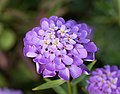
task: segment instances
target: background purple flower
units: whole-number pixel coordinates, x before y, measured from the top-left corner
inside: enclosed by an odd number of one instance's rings
[[[22,91],[18,90],[11,89],[5,88],[0,88],[0,94],[23,94]]]
[[[86,87],[89,93],[90,94],[120,94],[120,71],[117,66],[112,66],[106,65],[108,66],[104,66],[104,68],[98,68],[94,71],[93,71],[91,76],[87,82],[88,83],[87,87]]]
[[[78,23],[73,20],[70,20],[65,22],[63,18],[55,16],[51,16],[48,20],[48,18],[44,18],[40,20],[40,26],[33,28],[31,31],[27,32],[27,33],[24,39],[24,55],[28,57],[32,57],[34,62],[36,63],[37,71],[39,74],[43,74],[43,77],[54,77],[58,72],[58,75],[61,79],[68,80],[71,78],[69,77],[75,78],[79,77],[82,73],[86,67],[83,63],[85,61],[94,61],[95,59],[95,53],[97,50],[97,48],[95,44],[88,39],[89,34],[90,36],[91,30],[85,23],[81,24],[76,24]]]

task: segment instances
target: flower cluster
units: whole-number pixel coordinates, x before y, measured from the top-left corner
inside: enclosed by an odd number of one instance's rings
[[[32,57],[34,62],[36,63],[37,72],[40,74],[43,74],[43,77],[53,77],[57,74],[61,79],[68,80],[71,78],[69,77],[76,78],[80,76],[82,72],[87,70],[85,64],[84,66],[83,61],[93,61],[95,58],[95,53],[97,50],[97,48],[93,41],[92,43],[88,37],[90,35],[91,31],[91,30],[86,24],[82,23],[83,24],[78,24],[73,20],[69,20],[65,22],[65,21],[63,18],[55,16],[51,16],[48,20],[48,18],[42,18],[40,21],[40,26],[38,26],[34,28],[28,32],[27,33],[24,39],[24,55],[28,57]]]
[[[0,90],[0,94],[23,94],[22,91],[18,90],[11,89],[5,88],[1,88]]]
[[[96,71],[94,71],[93,70],[92,75],[87,82],[88,82],[88,83],[87,87],[86,87],[89,93],[90,94],[120,94],[120,69],[119,71],[117,66],[112,66],[106,65],[108,66],[104,66],[104,68],[97,68]]]

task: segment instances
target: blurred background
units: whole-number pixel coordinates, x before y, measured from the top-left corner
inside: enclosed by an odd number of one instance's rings
[[[96,55],[97,59],[97,62],[94,67],[101,67],[106,64],[112,65],[116,65],[120,67],[120,0],[0,0],[0,88],[5,87],[22,90],[25,94],[56,94],[52,89],[34,92],[33,93],[32,88],[44,82],[41,76],[36,73],[35,66],[31,59],[27,58],[23,56],[23,39],[25,35],[25,33],[34,27],[39,25],[39,22],[42,17],[48,17],[52,15],[62,16],[65,20],[72,19],[76,20],[76,21],[81,23],[85,22],[86,23],[93,29],[92,35],[92,40],[96,43],[99,48],[99,50]],[[77,87],[80,88],[80,86]]]

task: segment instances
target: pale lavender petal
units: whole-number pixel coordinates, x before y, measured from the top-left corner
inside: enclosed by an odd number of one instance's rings
[[[50,60],[53,61],[55,57],[55,54],[50,54]]]
[[[65,30],[66,29],[65,25],[62,25],[60,29],[61,30]]]
[[[27,52],[26,55],[28,57],[32,57],[32,58],[37,56],[38,54],[34,52]]]
[[[45,34],[44,29],[43,31],[42,29],[38,31],[38,34],[42,36],[43,35]]]
[[[84,38],[87,37],[87,31],[86,30],[82,30],[81,35],[80,37]]]
[[[77,49],[79,53],[79,57],[82,58],[86,58],[87,57],[87,53],[86,49]]]
[[[76,44],[76,42],[72,39],[70,39],[69,43],[72,44]]]
[[[50,71],[54,71],[55,69],[55,63],[51,62],[48,62],[50,63],[46,64],[45,68]]]
[[[85,49],[89,52],[96,52],[97,50],[97,48],[95,44],[93,43],[95,42],[90,42],[84,45]]]
[[[64,64],[69,65],[71,65],[73,63],[73,59],[67,55],[64,55],[62,59],[64,63]]]
[[[78,66],[82,64],[83,64],[83,60],[80,58],[76,56],[75,58],[74,56],[74,64]]]
[[[94,61],[95,59],[95,53],[91,53],[89,52],[87,56],[84,60],[87,61]]]
[[[37,73],[41,74],[45,67],[45,65],[41,65],[40,63],[36,63],[36,65]]]
[[[37,52],[37,50],[35,46],[31,46],[27,45],[24,47],[24,55],[28,57],[33,57],[37,56],[36,50]]]
[[[66,68],[64,64],[61,62],[58,66],[58,64],[55,65],[55,69],[58,70],[64,70]]]
[[[44,53],[44,55],[47,59],[50,55],[49,51],[43,51]]]
[[[62,49],[61,52],[61,54],[67,54],[67,53],[66,49]]]
[[[40,63],[42,64],[46,64],[50,62],[49,59],[47,59],[43,57],[43,58],[40,59]]]
[[[73,26],[71,30],[73,32],[77,32],[79,30],[78,26]]]
[[[77,36],[74,32],[71,36],[70,34],[70,38],[74,39],[78,37]]]
[[[64,80],[69,80],[70,78],[69,69],[67,68],[63,69],[65,70],[60,70],[58,74],[59,77]]]
[[[33,59],[33,61],[37,63],[41,63],[40,60],[42,57],[41,55],[37,55],[36,58]]]
[[[74,48],[71,52],[74,56],[78,55],[79,54],[77,50]]]
[[[57,57],[55,57],[54,62],[54,63],[58,65],[62,63],[61,60],[61,58]]]
[[[62,23],[60,20],[56,20],[58,21],[56,23],[58,27],[61,27]]]
[[[66,44],[68,45],[65,45],[67,50],[72,50],[73,49],[73,45]]]
[[[43,21],[41,24],[41,28],[44,30],[50,29],[49,28],[49,23],[47,21]]]
[[[79,49],[83,48],[84,46],[80,44],[76,44],[76,48]]]
[[[26,37],[24,37],[28,40],[32,40],[34,36],[35,38],[37,35],[37,33],[33,31],[30,31],[26,33]]]
[[[49,77],[53,77],[57,74],[56,73],[55,71],[50,71],[46,69],[43,71],[43,77],[45,78]]]
[[[51,20],[55,21],[59,18],[56,16],[52,16],[48,19]]]
[[[90,42],[90,39],[83,39],[85,38],[81,39],[78,41],[81,43],[86,43]]]
[[[71,65],[69,68],[71,76],[74,78],[76,78],[80,76],[82,72],[82,69],[78,67],[75,65]]]

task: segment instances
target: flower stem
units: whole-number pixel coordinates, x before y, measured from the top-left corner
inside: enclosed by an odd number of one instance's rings
[[[71,89],[71,85],[70,81],[67,81],[68,93],[68,94],[72,94]]]

